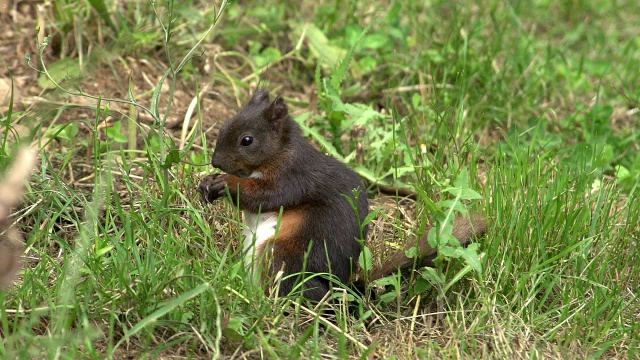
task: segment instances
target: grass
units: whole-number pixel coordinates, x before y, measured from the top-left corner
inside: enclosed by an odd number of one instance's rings
[[[30,180],[29,193],[15,217],[26,238],[25,267],[15,286],[0,295],[0,358],[238,358],[358,358],[367,356],[406,358],[640,358],[640,260],[637,255],[640,232],[638,109],[640,102],[639,4],[633,1],[506,2],[494,0],[366,3],[347,0],[300,3],[275,0],[249,5],[230,4],[220,13],[220,5],[198,2],[133,2],[115,1],[62,2],[46,5],[39,18],[27,10],[13,14],[10,34],[0,34],[0,48],[18,47],[18,51],[3,51],[3,77],[15,79],[12,107],[0,102],[3,136],[0,162],[6,169],[19,138],[39,146],[42,163]],[[371,226],[370,245],[384,254],[387,242],[401,243],[424,230],[425,219],[438,217],[458,176],[468,170],[470,188],[484,195],[482,200],[465,204],[490,218],[490,234],[479,244],[482,272],[470,271],[463,259],[438,268],[445,281],[432,283],[418,271],[405,281],[389,279],[377,298],[357,303],[352,313],[339,308],[334,319],[316,315],[318,310],[267,294],[246,280],[239,250],[239,212],[226,202],[206,207],[195,190],[208,165],[218,126],[236,110],[260,80],[284,95],[310,139],[330,153],[345,160],[366,179],[413,187],[423,195],[417,203],[381,196],[372,187],[369,194],[381,213]],[[59,86],[48,81],[42,63]],[[29,51],[31,69],[23,59]]]

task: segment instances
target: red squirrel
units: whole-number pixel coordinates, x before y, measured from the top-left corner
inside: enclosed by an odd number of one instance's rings
[[[205,201],[211,202],[229,193],[232,202],[242,210],[244,227],[246,260],[249,270],[253,270],[253,261],[259,259],[264,271],[273,276],[283,269],[283,279],[280,284],[279,294],[285,295],[291,292],[297,283],[296,274],[304,272],[309,275],[330,273],[344,284],[350,284],[358,270],[358,259],[363,247],[362,239],[366,238],[367,226],[360,227],[369,212],[366,190],[357,173],[336,159],[320,152],[306,140],[299,125],[293,120],[283,99],[279,96],[272,100],[267,90],[259,89],[240,111],[223,125],[219,133],[211,164],[225,173],[206,176],[198,188]],[[415,264],[401,249],[369,274],[368,279],[374,280]],[[485,231],[484,219],[478,216],[471,220],[456,219],[454,234],[463,244],[467,244],[473,235],[482,235]],[[330,290],[331,282],[326,276],[309,276],[302,284],[304,297],[317,302]],[[418,264],[431,266],[436,254],[428,245],[425,235],[419,242],[421,256]],[[268,262],[264,262],[264,249],[269,249]],[[357,211],[351,205],[356,203]],[[356,200],[355,190],[359,193]]]

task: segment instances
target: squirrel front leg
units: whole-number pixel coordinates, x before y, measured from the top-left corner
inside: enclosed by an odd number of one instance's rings
[[[237,206],[237,194],[241,187],[246,184],[239,181],[242,179],[226,174],[214,174],[204,177],[198,189],[205,202],[213,203],[216,200],[226,196],[228,191],[231,196],[232,203]]]
[[[200,184],[198,189],[200,193],[205,201],[211,203],[220,197],[224,197],[226,193],[227,183],[228,174],[213,174],[205,177]]]
[[[225,197],[228,190],[232,203],[244,210],[248,210],[255,213],[262,211],[276,211],[281,207],[290,207],[299,204],[302,197],[302,187],[296,187],[285,189],[279,186],[274,186],[274,181],[267,181],[249,178],[241,178],[227,174],[213,174],[205,177],[198,188],[205,201],[211,203],[221,197]]]

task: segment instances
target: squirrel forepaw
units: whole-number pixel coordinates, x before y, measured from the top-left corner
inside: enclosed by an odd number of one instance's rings
[[[203,197],[206,202],[212,202],[219,198],[224,196],[226,192],[226,187],[227,183],[225,174],[215,174],[211,175],[206,175],[199,186],[198,190]]]

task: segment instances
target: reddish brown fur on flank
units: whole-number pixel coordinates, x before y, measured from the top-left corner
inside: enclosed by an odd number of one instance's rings
[[[264,243],[258,251],[261,256],[264,250],[271,251],[267,256],[262,258],[266,260],[268,265],[263,268],[263,276],[274,276],[280,270],[286,268],[287,258],[293,255],[302,258],[306,249],[305,242],[300,239],[304,224],[307,220],[307,213],[304,208],[297,208],[284,211],[280,220],[280,225],[276,236]],[[264,270],[270,267],[270,274]]]
[[[368,276],[368,281],[373,281],[389,275],[400,269],[404,269],[412,267],[416,261],[417,267],[434,266],[433,261],[437,255],[437,250],[432,248],[428,243],[428,234],[431,226],[426,229],[423,236],[419,239],[418,244],[411,242],[406,245],[404,249],[398,251],[385,260],[382,265],[373,269]],[[473,237],[479,237],[485,235],[487,230],[484,216],[477,214],[473,214],[469,218],[461,217],[454,220],[453,227],[453,234],[460,242],[463,246],[467,246]],[[406,250],[419,245],[420,255],[418,260],[406,256]]]

